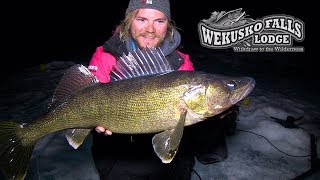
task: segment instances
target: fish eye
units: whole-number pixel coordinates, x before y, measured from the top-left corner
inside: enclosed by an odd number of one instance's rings
[[[236,86],[234,82],[229,82],[228,81],[227,86],[230,90],[233,90]]]

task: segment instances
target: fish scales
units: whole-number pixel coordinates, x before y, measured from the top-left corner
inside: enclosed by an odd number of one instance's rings
[[[103,126],[108,127],[111,131],[121,133],[145,133],[156,132],[175,126],[180,116],[179,108],[180,98],[187,89],[190,83],[185,78],[184,73],[177,72],[159,76],[137,78],[106,84],[99,84],[100,88],[109,92],[105,92],[105,98],[107,102],[95,103],[98,104],[110,104],[109,108],[103,109],[101,111],[104,121],[99,123]],[[93,93],[97,96],[102,96],[97,93]]]
[[[160,131],[174,126],[178,122],[180,114],[179,108],[180,98],[192,84],[193,78],[202,74],[197,72],[189,72],[189,73],[177,71],[176,72],[158,76],[146,77],[140,77],[112,83],[103,84],[99,84],[87,88],[73,97],[67,102],[45,116],[38,119],[24,128],[25,131],[32,131],[32,129],[37,129],[29,138],[25,137],[30,142],[52,132],[70,128],[93,128],[98,125],[107,127],[112,131],[116,133],[128,133],[132,134],[141,133],[151,133]]]

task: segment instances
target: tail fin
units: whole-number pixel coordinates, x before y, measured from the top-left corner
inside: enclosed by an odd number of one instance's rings
[[[26,145],[22,144],[21,140],[21,136],[18,135],[19,129],[23,127],[16,122],[4,121],[0,121],[0,169],[4,172],[8,179],[18,180],[22,180],[25,178],[30,159],[33,151],[34,145]]]

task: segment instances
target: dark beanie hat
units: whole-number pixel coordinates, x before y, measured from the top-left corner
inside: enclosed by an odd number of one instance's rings
[[[170,7],[170,3],[169,0],[130,0],[128,7],[126,11],[126,15],[127,14],[133,10],[138,9],[145,8],[154,9],[158,10],[162,12],[166,15],[168,19],[171,19]]]

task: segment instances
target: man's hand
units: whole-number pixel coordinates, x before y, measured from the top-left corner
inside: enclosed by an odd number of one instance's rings
[[[110,130],[106,129],[105,128],[101,126],[98,126],[94,129],[99,133],[104,133],[106,135],[112,135],[112,132]]]

